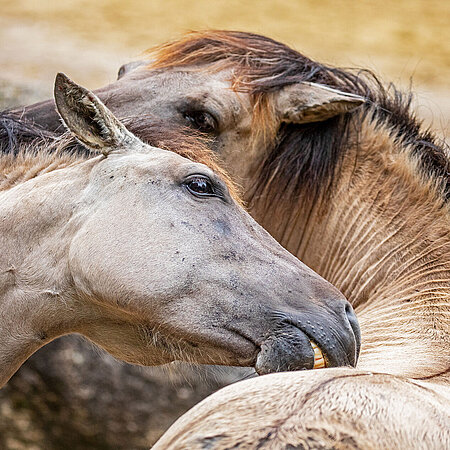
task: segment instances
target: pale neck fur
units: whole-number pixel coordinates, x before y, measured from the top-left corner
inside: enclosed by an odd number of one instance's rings
[[[0,388],[29,356],[42,346],[58,336],[77,330],[77,324],[83,320],[83,305],[75,305],[71,278],[68,268],[68,250],[71,236],[76,230],[76,220],[73,216],[73,205],[69,200],[76,200],[81,194],[89,177],[83,172],[90,171],[91,161],[83,163],[83,167],[74,167],[82,176],[71,177],[66,171],[53,170],[68,164],[67,158],[62,162],[54,157],[45,162],[41,159],[29,157],[8,166],[4,156],[0,161],[3,165],[2,178],[0,186]],[[21,173],[19,165],[22,164],[22,176],[17,178],[15,173]]]
[[[362,331],[362,349],[358,367],[421,379],[431,377],[430,381],[443,381],[450,378],[450,213],[436,182],[424,174],[405,148],[394,142],[387,128],[381,128],[367,119],[359,136],[359,144],[350,148],[346,155],[331,198],[313,202],[302,199],[300,208],[284,208],[273,201],[274,210],[259,215],[256,209],[252,211],[263,226],[291,252],[343,292],[356,309]],[[287,220],[280,223],[281,216]]]

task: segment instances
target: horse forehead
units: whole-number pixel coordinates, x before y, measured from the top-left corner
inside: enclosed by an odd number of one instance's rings
[[[148,67],[141,67],[133,71],[122,79],[122,83],[134,83],[137,81],[144,84],[150,89],[157,89],[163,96],[167,92],[171,95],[187,95],[191,97],[199,97],[199,99],[215,99],[222,102],[227,100],[236,103],[243,103],[247,100],[248,95],[234,91],[232,87],[233,72],[230,70],[210,70],[209,66],[205,64],[204,68],[194,67],[189,67],[165,69],[152,69]]]
[[[176,178],[186,172],[194,170],[201,167],[207,171],[211,170],[202,164],[193,162],[173,152],[153,147],[149,147],[145,152],[136,152],[112,154],[105,159],[102,169],[102,173],[107,175],[114,172],[125,172],[138,178],[142,176],[157,175],[160,177]]]

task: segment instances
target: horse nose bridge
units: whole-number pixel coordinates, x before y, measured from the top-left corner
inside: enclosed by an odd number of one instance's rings
[[[271,293],[277,298],[277,304],[281,303],[288,307],[310,302],[319,304],[331,298],[336,299],[345,299],[342,293],[330,283],[285,249],[263,229],[250,218],[246,218],[248,222],[250,240],[244,240],[240,245],[240,250],[246,255],[245,259],[249,260],[248,256],[252,256],[257,263],[248,268],[250,273],[258,278],[260,287],[265,289],[269,284]]]
[[[339,302],[346,304],[346,300],[344,296],[338,289],[291,254],[283,255],[284,264],[280,264],[281,270],[278,279],[281,284],[289,294],[296,295],[309,299],[311,302],[320,304],[324,303],[336,308]]]

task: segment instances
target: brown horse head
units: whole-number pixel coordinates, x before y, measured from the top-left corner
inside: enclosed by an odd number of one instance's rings
[[[210,146],[221,158],[227,169],[240,181],[244,180],[265,154],[265,150],[274,142],[277,130],[284,124],[297,124],[308,125],[327,120],[354,109],[364,101],[364,97],[328,87],[330,80],[324,77],[314,77],[315,70],[312,62],[306,58],[302,62],[304,66],[299,72],[299,64],[289,67],[289,58],[293,62],[298,53],[271,39],[247,33],[212,31],[188,34],[185,38],[158,48],[151,52],[148,61],[137,61],[120,67],[118,81],[94,91],[119,118],[132,118],[136,122],[153,116],[163,120],[172,127],[189,127],[199,131],[210,138]],[[25,108],[23,117],[30,119],[50,130],[56,130],[60,125],[52,100]],[[145,141],[145,129],[141,129],[142,137]],[[241,159],[245,151],[245,164]]]

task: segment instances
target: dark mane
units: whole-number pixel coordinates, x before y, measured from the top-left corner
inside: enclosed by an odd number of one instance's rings
[[[183,128],[175,129],[169,128],[160,120],[150,116],[136,117],[121,118],[121,120],[129,130],[149,145],[173,152],[193,161],[205,164],[221,176],[226,183],[232,196],[241,204],[241,199],[238,189],[229,176],[219,165],[213,152],[209,149],[207,140],[201,134],[195,135],[191,129]],[[25,150],[31,157],[42,151],[64,153],[77,156],[81,159],[85,159],[95,154],[78,142],[67,132],[62,135],[48,131],[33,123],[28,122],[8,112],[0,112],[0,155],[17,155]]]
[[[409,147],[412,153],[418,157],[425,172],[431,177],[436,177],[443,183],[446,199],[450,198],[450,162],[444,150],[445,143],[439,144],[430,131],[421,129],[421,124],[411,111],[412,94],[403,94],[392,85],[385,88],[375,75],[366,70],[349,70],[331,67],[314,61],[283,44],[266,37],[250,33],[230,31],[191,32],[180,40],[160,46],[150,51],[153,59],[152,68],[162,68],[193,65],[212,64],[212,69],[233,68],[233,86],[236,90],[250,93],[255,108],[256,127],[264,126],[264,116],[268,114],[264,109],[269,94],[287,85],[304,81],[319,83],[344,91],[364,96],[367,100],[362,118],[370,114],[375,121],[388,125],[395,140]],[[296,196],[301,188],[308,188],[313,195],[326,190],[333,182],[348,144],[348,135],[352,113],[323,122],[302,125],[290,124],[282,125],[276,136],[270,153],[262,165],[257,178],[256,193],[270,180],[287,193]]]
[[[57,139],[59,135],[49,131],[38,125],[22,119],[15,114],[8,111],[0,112],[0,155],[13,153],[13,154],[17,153],[22,146],[28,146],[34,143],[45,142],[48,144]]]

